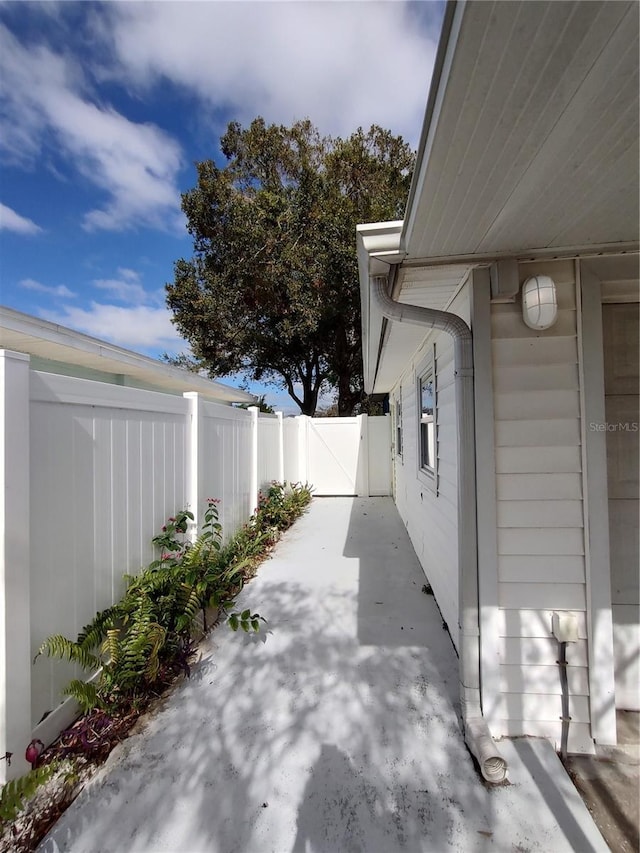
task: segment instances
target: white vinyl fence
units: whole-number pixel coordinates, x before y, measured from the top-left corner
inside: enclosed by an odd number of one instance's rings
[[[33,665],[33,658],[44,639],[55,633],[73,637],[101,610],[120,598],[125,588],[124,574],[137,572],[155,557],[150,542],[168,516],[188,506],[197,517],[191,532],[195,537],[208,497],[221,498],[221,520],[226,537],[247,521],[257,505],[258,491],[274,480],[320,483],[316,494],[389,494],[390,470],[380,464],[384,442],[389,457],[389,419],[359,417],[325,427],[330,419],[286,418],[215,404],[191,392],[182,397],[30,370],[28,356],[0,350],[0,466],[4,488],[0,495],[0,756],[13,752],[11,767],[0,761],[0,781],[25,772],[24,750],[33,736],[49,744],[74,717],[73,703],[61,703],[61,689],[76,673],[72,665],[41,657]],[[370,460],[366,449],[374,441],[377,455]],[[317,430],[326,432],[318,445]],[[354,475],[344,478],[343,466]]]

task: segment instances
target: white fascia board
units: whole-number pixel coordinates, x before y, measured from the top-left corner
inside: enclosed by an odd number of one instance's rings
[[[400,252],[400,237],[402,230],[403,220],[358,225],[356,231],[361,303],[363,364],[364,383],[366,393],[373,393],[383,324],[382,314],[371,305],[371,282],[372,276],[389,274],[392,265],[401,263],[403,256]]]
[[[430,154],[433,144],[445,95],[466,5],[466,0],[448,0],[431,82],[413,177],[410,188],[400,244],[404,251],[410,245],[420,200],[422,196]]]
[[[104,372],[128,374],[127,368],[135,369],[138,379],[142,373],[149,384],[170,378],[176,391],[198,391],[211,397],[228,402],[250,403],[256,400],[254,395],[141,354],[136,353],[65,327],[0,305],[0,344],[3,344],[3,330],[11,332],[64,348],[68,353],[69,363],[83,365],[82,353],[105,360]]]

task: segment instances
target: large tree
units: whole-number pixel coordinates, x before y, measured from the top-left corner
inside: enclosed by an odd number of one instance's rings
[[[220,141],[227,165],[220,167],[210,160],[197,163],[198,185],[183,195],[182,204],[194,242],[193,258],[176,262],[174,283],[167,285],[167,301],[179,330],[192,346],[195,367],[206,369],[212,377],[240,373],[249,378],[283,385],[304,413],[313,415],[322,386],[336,388],[339,415],[348,415],[363,402],[360,313],[355,228],[358,222],[387,220],[402,217],[415,155],[402,139],[374,125],[367,133],[359,129],[347,139],[322,137],[309,121],[300,121],[289,127],[268,125],[258,117],[245,129],[233,121]]]

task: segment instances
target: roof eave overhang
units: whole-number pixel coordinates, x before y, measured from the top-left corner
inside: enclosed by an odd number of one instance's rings
[[[417,209],[416,199],[419,199],[424,185],[429,154],[437,121],[437,117],[442,105],[464,11],[466,0],[448,0],[446,7],[430,85],[426,109],[416,156],[416,166],[410,187],[400,240],[400,246],[404,252],[414,228]]]
[[[106,372],[133,376],[152,385],[162,379],[164,385],[169,377],[172,392],[179,393],[190,391],[197,392],[210,399],[227,403],[256,403],[256,397],[249,393],[171,365],[45,320],[4,307],[0,307],[0,346],[13,349],[11,338],[2,331],[14,333],[55,347],[55,356],[44,355],[43,357],[83,367],[87,367],[87,356],[91,356],[93,361],[98,360],[99,368]],[[29,353],[30,346],[18,344],[19,351]]]
[[[405,217],[402,223],[379,223],[358,228],[358,250],[363,311],[363,354],[365,365],[365,387],[368,392],[383,390],[376,386],[376,375],[384,357],[385,321],[371,308],[369,291],[372,276],[387,273],[399,263],[404,267],[435,267],[458,264],[486,265],[502,258],[513,258],[521,261],[576,257],[587,258],[604,255],[638,252],[638,227],[602,230],[594,226],[571,234],[579,239],[565,242],[558,239],[560,231],[548,234],[531,224],[504,237],[482,241],[472,233],[467,244],[461,239],[447,241],[456,246],[455,253],[445,255],[437,250],[446,245],[446,239],[431,246],[432,251],[422,251],[429,246],[419,239],[424,230],[422,218],[426,210],[437,217],[438,198],[426,199],[429,180],[433,185],[433,160],[439,144],[441,156],[444,117],[456,92],[463,91],[460,82],[469,71],[468,47],[469,31],[465,15],[478,15],[482,4],[470,4],[462,0],[449,0],[446,7],[417,155],[416,166],[408,198]],[[440,193],[447,197],[446,188],[440,187]],[[393,229],[400,224],[400,235]],[[525,192],[527,183],[519,179],[523,187]],[[554,3],[546,3],[549,8],[555,8]]]
[[[357,225],[357,247],[361,300],[362,344],[363,354],[363,368],[365,391],[368,394],[374,393],[375,382],[384,320],[380,311],[375,308],[371,300],[371,277],[382,275],[388,276],[393,266],[401,263],[403,256],[400,250],[400,238],[403,225],[403,220],[389,222]]]

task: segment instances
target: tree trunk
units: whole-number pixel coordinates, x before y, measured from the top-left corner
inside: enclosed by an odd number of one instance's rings
[[[338,379],[338,395],[337,404],[339,417],[347,417],[352,415],[355,406],[359,399],[359,394],[354,392],[351,388],[350,382],[351,378],[350,372],[343,370]]]
[[[352,380],[354,376],[354,355],[359,354],[360,342],[350,342],[345,328],[342,324],[334,331],[335,363],[334,367],[337,375],[337,383],[338,397],[337,401],[338,415],[344,417],[353,415],[354,408],[362,400],[362,390],[352,388]]]
[[[319,388],[321,383],[313,380],[313,373],[302,376],[301,381],[303,392],[302,399],[295,393],[293,382],[290,376],[285,376],[285,381],[289,395],[299,407],[301,414],[307,415],[313,417],[317,407]]]

